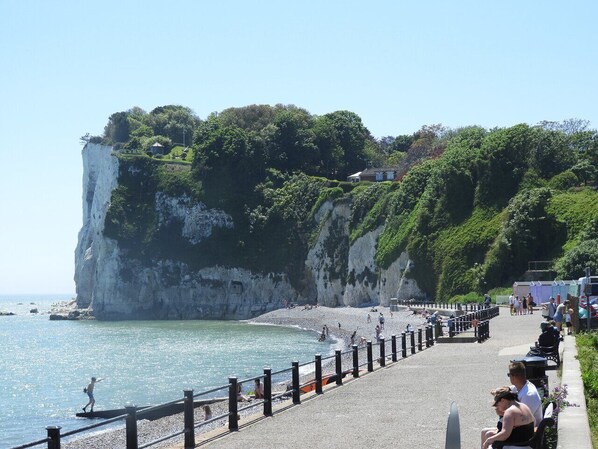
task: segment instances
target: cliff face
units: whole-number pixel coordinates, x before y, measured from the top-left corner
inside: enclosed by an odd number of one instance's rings
[[[422,295],[414,281],[404,278],[410,262],[405,253],[386,270],[377,268],[374,259],[376,241],[380,230],[368,233],[350,244],[349,239],[350,206],[344,202],[324,202],[316,216],[320,231],[307,257],[301,291],[295,290],[285,273],[254,273],[246,269],[215,266],[194,270],[181,261],[157,260],[144,264],[132,257],[116,241],[104,235],[104,224],[113,189],[118,185],[119,161],[112,153],[111,147],[88,143],[83,150],[83,222],[75,254],[75,277],[78,305],[82,308],[92,308],[98,319],[246,319],[283,306],[285,301],[318,303],[329,306],[376,304],[388,305],[391,297],[406,298]],[[158,191],[155,200],[158,227],[176,222],[183,238],[193,245],[208,239],[216,228],[234,228],[233,219],[225,211],[212,209],[185,196],[175,198]]]

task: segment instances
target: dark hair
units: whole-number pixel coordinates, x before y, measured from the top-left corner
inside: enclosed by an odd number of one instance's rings
[[[518,398],[517,394],[510,390],[506,390],[506,391],[501,389],[495,394],[493,407],[494,406],[496,406],[501,399],[506,399],[511,401],[513,400],[517,400]]]

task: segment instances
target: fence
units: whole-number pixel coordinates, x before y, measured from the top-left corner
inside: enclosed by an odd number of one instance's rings
[[[442,303],[435,303],[422,301],[408,300],[397,300],[397,305],[409,306],[412,307],[414,306],[432,309],[437,309],[461,311],[469,312],[474,311],[482,310],[488,308],[482,303],[450,303],[446,302]]]
[[[449,337],[453,337],[472,328],[474,329],[474,335],[479,343],[484,341],[489,338],[489,321],[490,319],[499,315],[499,308],[495,305],[494,307],[482,308],[474,312],[467,313],[458,317],[451,317],[448,323],[449,333]]]
[[[235,377],[229,377],[227,384],[196,394],[190,389],[183,391],[183,397],[151,407],[140,409],[133,405],[126,405],[124,414],[96,423],[63,433],[60,426],[48,426],[46,438],[10,448],[14,449],[26,449],[47,443],[47,449],[60,449],[62,439],[117,422],[124,422],[126,427],[126,449],[144,449],[184,434],[184,445],[185,449],[195,447],[195,430],[218,420],[228,418],[228,430],[237,431],[239,427],[239,413],[261,406],[263,415],[268,417],[273,415],[273,402],[290,398],[293,404],[301,404],[301,393],[313,391],[317,394],[323,394],[325,385],[335,384],[342,387],[344,377],[351,375],[354,379],[360,377],[361,371],[374,372],[374,363],[383,368],[389,361],[393,363],[406,358],[434,345],[440,336],[440,330],[430,324],[408,332],[402,332],[400,336],[392,335],[390,341],[382,338],[377,342],[368,341],[363,345],[351,345],[351,349],[346,351],[336,350],[334,354],[326,357],[316,354],[314,360],[301,364],[297,361],[293,361],[290,368],[272,372],[271,368],[264,368],[262,375],[240,380]],[[181,402],[184,404],[182,430],[139,445],[137,421],[152,413]],[[209,401],[217,392],[226,392],[228,399],[228,411],[204,421],[195,421],[195,398],[202,398]],[[455,324],[453,332],[460,332],[474,325],[474,320],[478,318],[477,336],[484,339],[489,337],[489,319],[498,314],[498,307],[486,308],[462,316]],[[239,408],[239,388],[242,384],[255,381],[257,379],[263,380],[263,399],[251,401],[248,405]],[[273,392],[273,377],[278,376],[288,379],[290,373],[291,384],[286,390]],[[313,365],[314,378],[301,383],[300,368]],[[324,373],[324,367],[335,368],[332,372]],[[374,360],[374,350],[377,346],[378,355]],[[343,367],[343,359],[351,364]],[[400,352],[398,347],[400,339]]]

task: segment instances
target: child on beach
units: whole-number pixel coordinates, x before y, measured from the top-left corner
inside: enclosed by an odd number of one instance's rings
[[[257,378],[256,380],[255,378],[254,395],[255,399],[263,399],[264,397],[264,391],[263,386],[259,378]]]

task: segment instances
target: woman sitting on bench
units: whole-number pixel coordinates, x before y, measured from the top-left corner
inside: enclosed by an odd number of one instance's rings
[[[495,441],[505,443],[524,443],[533,437],[535,422],[533,414],[525,404],[518,402],[517,397],[517,393],[512,392],[509,387],[502,387],[493,391],[494,399],[494,406],[498,415],[503,417],[499,421],[495,432],[492,430],[486,429],[482,434],[482,449],[489,449]]]

